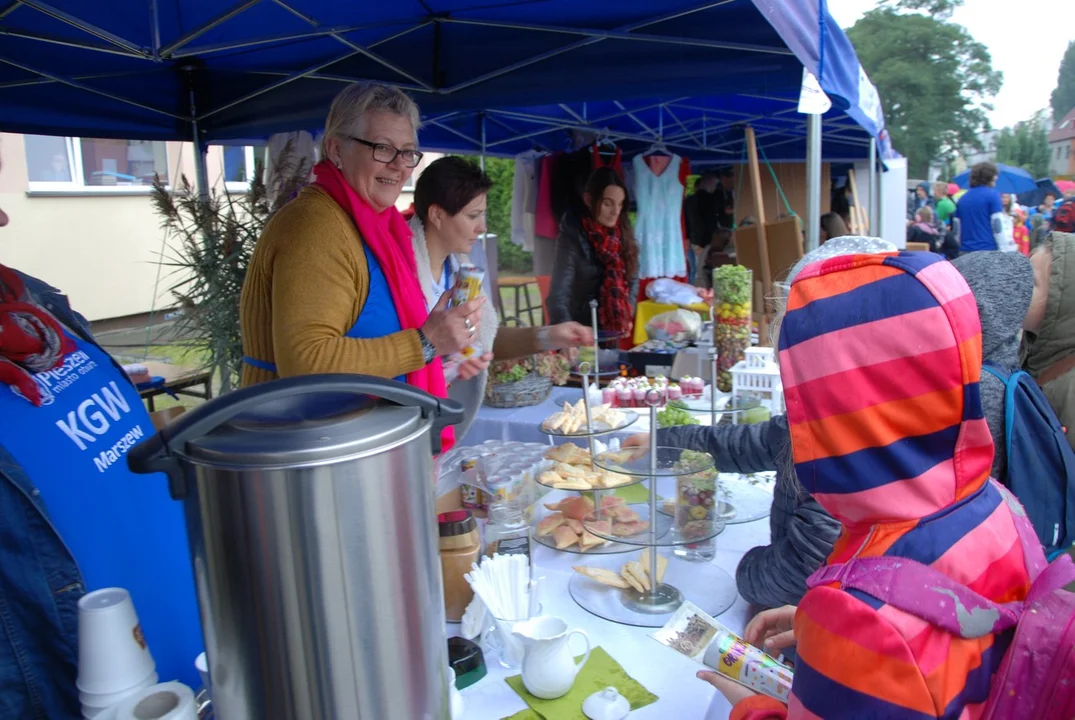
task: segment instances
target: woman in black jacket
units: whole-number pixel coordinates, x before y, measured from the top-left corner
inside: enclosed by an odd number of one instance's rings
[[[585,215],[581,218],[569,213],[562,219],[547,304],[551,324],[573,321],[587,325],[591,323],[590,302],[595,299],[599,302],[598,315],[599,328],[604,331],[628,333],[632,330],[635,298],[638,286],[638,246],[633,236],[627,215],[626,186],[617,173],[608,166],[596,170],[589,178],[584,195]]]

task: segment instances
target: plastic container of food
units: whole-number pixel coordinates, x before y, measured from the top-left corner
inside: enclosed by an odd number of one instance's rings
[[[715,382],[720,391],[729,393],[732,389],[731,368],[745,358],[745,350],[751,346],[751,330],[753,283],[752,271],[740,265],[724,265],[713,270],[714,304],[714,342],[718,355],[718,376]]]

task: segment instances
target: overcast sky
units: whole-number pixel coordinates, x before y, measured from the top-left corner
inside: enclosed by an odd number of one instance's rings
[[[992,56],[994,68],[1004,73],[1004,86],[994,100],[995,109],[989,118],[994,127],[1000,128],[1028,118],[1037,110],[1048,107],[1050,94],[1055,86],[1060,62],[1070,40],[1075,39],[1075,0],[966,0],[964,7],[954,13],[952,21],[965,26],[973,37],[986,45]],[[865,12],[876,6],[876,0],[828,0],[829,12],[844,29],[849,28]]]

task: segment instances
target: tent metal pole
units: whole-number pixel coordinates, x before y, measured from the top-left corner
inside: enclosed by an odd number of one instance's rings
[[[0,27],[0,35],[25,39],[45,43],[53,44],[95,52],[122,56],[129,58],[144,59],[144,55],[134,55],[130,52],[115,46],[94,44],[54,36],[50,36],[6,27]]]
[[[242,49],[259,45],[281,43],[327,36],[335,34],[346,34],[358,31],[398,26],[404,23],[409,26],[403,30],[369,44],[367,48],[373,48],[431,24],[432,21],[424,21],[412,26],[409,21],[396,20],[364,25],[336,27],[284,35],[264,36],[241,41],[206,44],[187,48],[180,52],[173,52],[170,59],[180,59],[193,56],[203,56],[212,53]]]
[[[340,43],[364,55],[370,59],[430,92],[434,90],[432,86],[393,63],[372,52],[367,48],[351,41],[339,34],[333,33],[328,36]],[[316,28],[320,25],[317,20],[290,6],[282,0],[271,0],[278,6]]]
[[[789,48],[713,40],[708,39],[639,33],[619,28],[611,30],[588,28],[541,25],[494,20],[447,17],[440,22],[496,28],[581,36],[597,41],[611,39],[708,48],[778,55],[795,55]],[[654,21],[648,21],[645,25],[654,24]]]
[[[480,115],[481,148],[480,161],[480,168],[484,174],[486,167],[487,137],[486,119],[486,115],[483,111]],[[488,247],[487,239],[488,237],[488,232],[483,232],[480,237],[483,253],[488,257],[487,251]]]
[[[564,103],[560,103],[559,107],[569,114],[573,118],[577,121],[581,123],[585,124],[585,118],[579,115],[568,105]]]
[[[150,16],[152,44],[152,52],[155,60],[160,61],[160,30],[159,15],[158,0],[149,0],[150,10]]]
[[[807,131],[806,182],[807,193],[806,202],[806,242],[805,251],[810,252],[818,247],[820,242],[821,190],[821,146],[822,142],[821,129],[821,115],[811,114],[807,116]]]
[[[200,116],[203,119],[237,106],[265,93],[275,90],[294,81],[316,73],[324,68],[359,54],[359,51],[352,51],[343,55],[321,63],[302,71],[287,76],[260,89],[247,94],[214,109]]]
[[[445,89],[444,93],[449,94],[481,83],[563,54],[604,41],[609,37],[586,37],[586,38],[515,63],[503,68],[471,79]],[[629,33],[651,25],[662,23],[691,14],[734,2],[736,0],[718,0],[697,7],[679,10],[639,22],[616,27],[612,32]],[[440,18],[440,22],[461,22],[458,18],[446,18]],[[787,54],[793,54],[789,50]]]
[[[484,111],[480,117],[481,146],[480,165],[482,171],[484,172],[486,168],[487,135],[486,118]]]
[[[878,199],[876,205],[876,215],[877,223],[875,233],[876,237],[883,237],[885,219],[884,214],[884,210],[883,195],[884,191],[883,186],[883,165],[879,162],[878,167],[877,177]],[[879,144],[879,140],[873,138],[872,143],[876,149]]]
[[[125,98],[90,87],[80,82],[29,66],[2,56],[0,56],[0,63],[5,63],[49,80],[104,97],[122,103],[180,120],[187,120],[188,118]]]
[[[192,142],[194,153],[195,176],[199,199],[204,202],[209,199],[210,190],[207,167],[207,148],[202,140],[196,112],[195,91],[193,87],[193,70],[187,70],[191,85],[188,96],[189,100],[190,118],[192,133]]]
[[[632,111],[628,111],[620,101],[614,101],[615,106],[626,113],[626,116],[638,125],[646,132],[650,134],[654,134],[654,131],[634,114]]]
[[[146,50],[127,40],[92,24],[86,22],[68,13],[58,9],[40,0],[21,0],[21,4],[34,9],[41,13],[123,49],[132,55],[144,58],[148,56]]]
[[[437,120],[427,120],[423,125],[434,125],[480,148],[480,142],[462,132],[448,126]]]
[[[879,190],[879,179],[877,170],[877,151],[876,142],[871,138],[869,149],[869,186],[870,208],[869,220],[871,236],[880,237],[880,222],[878,217],[878,213],[880,205]]]
[[[170,57],[175,51],[184,47],[197,38],[213,29],[260,2],[262,0],[241,0],[239,3],[226,10],[215,18],[200,26],[195,28],[182,37],[161,50],[161,56]]]

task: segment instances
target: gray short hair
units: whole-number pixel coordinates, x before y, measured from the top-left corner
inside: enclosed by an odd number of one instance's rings
[[[338,137],[356,132],[365,115],[373,111],[390,112],[407,118],[413,126],[416,136],[420,126],[420,113],[418,105],[405,93],[397,87],[365,82],[357,82],[346,87],[334,98],[327,117],[320,150],[322,159],[328,159],[327,140],[332,137]]]

